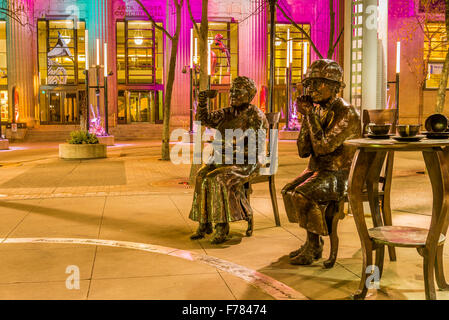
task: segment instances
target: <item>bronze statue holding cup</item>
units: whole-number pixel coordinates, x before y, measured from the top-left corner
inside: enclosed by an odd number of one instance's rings
[[[215,223],[215,232],[210,243],[217,244],[225,242],[229,231],[229,222],[243,220],[251,222],[252,210],[244,189],[244,184],[259,173],[260,162],[251,163],[246,156],[248,152],[248,146],[246,142],[242,151],[245,155],[243,164],[236,161],[237,153],[230,163],[225,159],[226,155],[225,148],[226,141],[221,141],[222,155],[219,161],[215,161],[202,165],[196,176],[193,201],[189,218],[199,223],[197,230],[190,238],[194,240],[204,238],[206,234],[211,234]],[[244,132],[250,129],[258,133],[259,129],[268,130],[268,122],[263,112],[256,106],[250,103],[258,91],[253,80],[242,76],[234,79],[230,90],[230,106],[210,113],[207,107],[207,99],[216,97],[216,90],[207,90],[199,93],[198,118],[204,126],[216,129],[222,138],[226,137],[225,130],[236,130],[240,129]],[[236,150],[237,141],[232,141],[232,150]]]

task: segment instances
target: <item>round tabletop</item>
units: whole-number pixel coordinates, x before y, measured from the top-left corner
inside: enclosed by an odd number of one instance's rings
[[[407,151],[443,147],[449,146],[449,139],[427,139],[425,138],[417,142],[407,142],[397,141],[393,139],[379,139],[362,138],[358,139],[353,139],[345,141],[344,144],[350,146],[354,146],[359,148],[370,149],[401,150]]]

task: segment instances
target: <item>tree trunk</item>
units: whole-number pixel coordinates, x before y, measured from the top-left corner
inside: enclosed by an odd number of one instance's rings
[[[200,91],[208,89],[208,51],[208,13],[208,0],[202,0],[202,10],[200,30],[199,38],[200,64],[200,70],[199,89]],[[202,164],[196,164],[192,163],[190,172],[189,177],[189,184],[194,185],[196,175]],[[201,136],[203,135],[205,128],[201,125]],[[204,148],[204,144],[205,143],[201,142],[201,150],[205,149]]]
[[[200,68],[200,91],[208,89],[208,29],[208,0],[202,0],[202,16],[201,20],[199,40],[200,60],[201,61]]]
[[[420,84],[419,90],[419,94],[418,113],[418,124],[422,124],[423,113],[424,99],[424,95],[425,81]]]
[[[445,102],[447,84],[448,80],[449,58],[449,45],[448,47],[445,60],[440,80],[438,89],[436,106],[435,111],[437,113],[442,113],[444,108]],[[448,36],[449,32],[449,0],[445,0],[445,15],[446,33]]]
[[[330,23],[329,42],[329,46],[327,56],[328,59],[332,59],[332,58],[334,51],[334,42],[335,22],[335,14],[333,0],[329,0],[329,11]]]
[[[163,127],[162,142],[162,160],[168,161],[170,158],[169,146],[170,130],[171,103],[175,74],[178,45],[181,26],[181,11],[182,1],[179,5],[176,0],[175,0],[176,14],[176,30],[172,40],[172,44],[170,56],[169,69],[167,80],[164,107]]]

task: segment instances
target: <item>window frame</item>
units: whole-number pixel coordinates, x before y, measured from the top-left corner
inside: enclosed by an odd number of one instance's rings
[[[83,21],[85,30],[87,25],[85,19],[77,19],[75,18],[71,19],[65,15],[60,17],[56,17],[38,18],[36,23],[37,33],[37,69],[39,74],[41,69],[41,65],[39,57],[41,53],[39,49],[39,22],[45,22],[46,26],[45,30],[46,32],[45,36],[46,40],[46,50],[45,55],[47,59],[45,65],[47,72],[46,80],[47,79],[45,84],[41,84],[41,79],[39,76],[39,86],[50,87],[71,87],[80,85],[85,83],[85,79],[81,84],[79,81],[79,77],[78,72],[79,72],[78,49],[78,39],[80,35],[78,33],[78,23]],[[50,48],[49,39],[49,21],[73,21],[73,34],[72,41],[74,41],[74,51],[73,55],[75,58],[73,65],[74,71],[74,83],[58,84],[48,84],[48,49]]]
[[[153,22],[149,20],[145,17],[138,16],[136,17],[127,17],[123,19],[115,19],[115,28],[116,58],[118,61],[117,57],[119,44],[118,37],[118,29],[117,27],[118,23],[124,23],[124,43],[119,45],[124,45],[125,55],[124,59],[125,67],[125,81],[120,83],[117,76],[117,83],[122,86],[164,86],[164,78],[163,76],[160,83],[157,82],[157,55],[159,55],[157,50],[156,45],[157,28],[155,27]],[[152,48],[151,46],[152,54],[152,72],[151,74],[152,82],[131,82],[129,78],[129,74],[128,51],[129,51],[128,44],[129,39],[128,34],[128,23],[131,21],[136,21],[148,23],[152,23],[152,28],[150,29],[152,34]],[[162,59],[164,59],[165,45],[165,35],[162,34]],[[155,24],[163,24],[163,21],[155,21]],[[162,63],[162,69],[164,69],[164,63]]]

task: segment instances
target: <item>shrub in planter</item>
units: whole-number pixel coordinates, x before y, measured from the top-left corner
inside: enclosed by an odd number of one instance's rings
[[[93,134],[89,133],[85,131],[75,131],[71,132],[71,138],[67,142],[69,143],[59,144],[59,157],[62,159],[90,159],[103,158],[107,157],[106,145],[99,143],[98,138]]]
[[[99,141],[95,134],[92,134],[86,131],[74,131],[70,133],[71,138],[67,141],[70,144],[97,144],[100,142]]]

